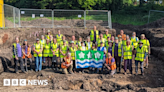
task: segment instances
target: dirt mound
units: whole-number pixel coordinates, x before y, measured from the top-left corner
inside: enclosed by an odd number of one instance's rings
[[[13,27],[14,27],[14,23],[13,23],[10,21],[6,19],[5,20],[5,27],[10,27],[8,28]]]
[[[159,19],[156,21],[150,23],[142,26],[142,27],[151,28],[164,28],[164,18],[160,18],[162,19]]]

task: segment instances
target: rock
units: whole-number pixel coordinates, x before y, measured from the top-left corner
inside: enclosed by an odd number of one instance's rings
[[[91,90],[90,89],[90,83],[87,81],[86,80],[83,84],[83,89],[87,91]]]

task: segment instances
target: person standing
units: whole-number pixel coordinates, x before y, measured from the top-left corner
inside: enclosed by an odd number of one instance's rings
[[[146,58],[145,59],[146,67],[144,68],[148,68],[148,53],[150,56],[150,43],[148,39],[146,39],[144,34],[141,34],[141,39],[139,40],[143,42],[143,46],[146,47],[148,52]]]
[[[42,35],[40,40],[40,44],[44,47],[45,43],[46,45],[46,39],[45,41],[44,35]],[[43,63],[45,63],[45,58],[43,56],[42,59]],[[44,50],[44,49],[43,48],[43,50]]]
[[[49,29],[46,36],[45,34],[45,38],[50,40],[50,34],[52,36],[50,31]]]
[[[95,51],[97,51],[97,49],[94,43],[92,46],[92,50]]]
[[[137,36],[136,38],[136,32],[134,32],[133,31],[132,36],[130,39],[133,44],[134,47],[132,60],[133,62],[135,60],[135,56],[134,52],[138,45],[139,40]]]
[[[105,47],[104,48],[103,43],[102,41],[100,47],[97,48],[97,51],[103,51],[104,53],[103,58],[104,63],[105,61],[105,59],[107,51]],[[99,69],[97,69],[97,73],[99,73]],[[103,69],[102,67],[102,71],[103,73]]]
[[[91,50],[92,48],[92,44],[94,44],[90,41],[90,37],[88,35],[87,40],[85,43],[86,45],[86,50]]]
[[[90,36],[91,41],[94,43],[96,43],[96,41],[98,41],[99,36],[100,32],[96,29],[96,26],[94,26],[93,30],[91,30],[89,34]]]
[[[110,54],[111,53],[112,56],[114,56],[114,50],[112,41],[109,41],[108,45],[109,44],[108,48],[107,46],[107,50]]]
[[[42,69],[42,53],[43,47],[40,43],[39,38],[38,39],[37,37],[36,42],[33,47],[34,54],[35,62],[35,71],[38,72],[36,71],[41,71]]]
[[[107,42],[108,37],[111,38],[111,34],[108,33],[108,29],[105,29],[105,35],[104,33],[103,38],[107,39],[106,40]]]
[[[59,42],[62,41],[62,37],[64,36],[60,33],[60,30],[58,30],[58,34],[56,35],[57,43],[61,43]]]
[[[83,51],[87,50],[85,46],[85,43],[83,42],[81,42],[81,47],[80,45],[79,50]]]
[[[50,56],[52,57],[52,66],[54,66],[55,70],[58,70],[60,67],[59,52],[59,43],[58,45],[57,41],[55,37],[53,40],[53,43],[51,45],[51,52],[52,52]]]
[[[103,34],[100,34],[100,37],[97,42],[97,46],[100,47],[101,42],[103,42],[103,46],[105,46],[106,39],[104,37],[103,39]]]
[[[113,50],[115,50],[111,52],[114,52],[114,58],[117,66],[116,69],[116,73],[118,70],[118,68],[120,73],[120,67],[121,69],[120,65],[121,63],[119,59],[118,52],[118,37],[115,37],[115,42],[113,44]]]
[[[118,63],[117,61],[118,65],[117,68],[119,68],[119,74],[121,71],[121,64],[122,60],[123,60],[121,56],[123,55],[123,49],[122,42],[122,38],[123,37],[119,36],[118,47]]]
[[[68,45],[68,41],[66,40],[64,35],[63,34],[62,39],[60,42],[61,47],[62,46],[65,40],[67,47]]]
[[[30,62],[30,69],[32,72],[32,58],[31,51],[31,47],[28,43],[26,39],[25,38],[23,45],[23,49],[22,50],[23,54],[23,58],[25,62],[25,66],[26,72],[28,72],[27,61],[28,59]]]
[[[123,30],[120,30],[120,35],[119,33],[118,37],[121,36],[122,37],[122,41],[126,40],[126,33],[125,35]]]
[[[71,47],[69,49],[70,54],[71,52],[71,56],[73,63],[73,68],[74,72],[76,72],[76,68],[75,55],[76,50],[77,52],[77,48],[74,44],[74,41],[71,41]]]
[[[28,73],[26,72],[25,72],[23,64],[23,61],[22,56],[23,56],[21,44],[19,43],[19,39],[17,36],[15,40],[16,40],[16,43],[13,43],[13,56],[15,64],[15,73],[19,74],[18,69],[18,61],[20,63],[20,67],[22,72],[24,73]]]
[[[143,42],[141,41],[140,40],[139,45],[136,49],[136,53],[135,62],[135,67],[136,75],[138,75],[138,63],[140,63],[141,74],[144,75],[144,59],[146,56],[147,52],[147,48],[143,46]]]
[[[124,59],[124,69],[125,73],[124,73],[126,76],[127,67],[128,65],[128,68],[131,74],[132,74],[132,55],[133,47],[134,46],[130,45],[130,40],[127,40],[127,44],[126,42],[127,45],[123,47],[123,56],[122,56]]]
[[[46,60],[45,65],[46,63],[46,68],[52,69],[51,68],[51,57],[50,56],[51,52],[50,48],[51,50],[51,42],[50,44],[49,39],[46,39],[46,43],[44,47],[42,48],[44,48],[43,53],[43,58],[44,56]]]
[[[114,36],[111,36],[111,40],[113,44],[115,40]]]
[[[105,43],[105,46],[106,48],[110,46],[109,45],[108,43],[111,41],[110,37],[107,37],[107,39]]]
[[[106,57],[104,66],[109,70],[110,70],[109,74],[112,75],[116,73],[116,66],[115,59],[110,55],[112,54],[108,52],[107,55],[107,59]]]
[[[80,35],[79,40],[77,43],[78,43],[78,47],[81,47],[82,37]]]
[[[67,55],[68,51],[68,46],[66,45],[66,41],[64,39],[63,43],[64,44],[60,46],[60,59],[61,63],[62,63],[65,56]]]

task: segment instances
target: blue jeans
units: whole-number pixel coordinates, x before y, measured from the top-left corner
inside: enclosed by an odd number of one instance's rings
[[[42,57],[43,63],[45,63],[45,57]]]
[[[42,70],[42,57],[35,57],[35,71]]]
[[[143,60],[142,62],[140,61],[135,60],[135,70],[137,74],[138,72],[138,63],[140,62],[140,65],[141,73],[145,72],[144,71],[144,66],[143,68],[144,62]]]

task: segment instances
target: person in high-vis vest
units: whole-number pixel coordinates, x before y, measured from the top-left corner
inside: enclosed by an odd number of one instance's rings
[[[90,41],[90,37],[88,35],[87,40],[86,42],[85,40],[86,50],[91,50],[92,48],[92,44],[94,44]]]
[[[145,58],[146,67],[144,68],[148,68],[148,55],[150,55],[150,43],[148,39],[146,39],[144,34],[141,34],[141,39],[139,40],[143,42],[143,46],[145,46],[146,47],[148,52],[146,57]]]
[[[58,70],[60,68],[60,64],[59,51],[59,44],[57,42],[56,38],[53,38],[53,43],[51,45],[51,52],[52,52],[50,56],[51,58],[52,56],[52,67],[56,69],[54,70]]]
[[[62,39],[60,42],[60,46],[62,46],[64,42],[62,41],[65,41],[67,46],[69,45],[68,41],[66,40],[64,35],[63,34]]]
[[[81,47],[80,45],[79,50],[83,51],[87,50],[85,46],[85,43],[83,42],[81,42]]]
[[[144,60],[146,56],[147,52],[147,48],[143,46],[143,42],[141,41],[140,40],[139,45],[136,49],[136,51],[135,56],[136,54],[135,61],[135,71],[137,76],[138,74],[138,63],[140,63],[141,74],[144,75]]]
[[[134,53],[136,48],[137,48],[139,40],[137,36],[136,38],[136,32],[134,32],[133,31],[132,36],[130,39],[133,44],[134,47],[132,60],[133,62],[135,59],[135,54]]]
[[[137,36],[136,38],[136,32],[134,32],[133,31],[132,36],[130,39],[133,44],[135,50],[136,47],[137,48],[139,40]]]
[[[23,64],[24,64],[22,57],[23,56],[21,44],[19,43],[19,39],[20,38],[16,37],[16,43],[13,43],[13,56],[15,64],[15,73],[19,74],[18,69],[18,64],[20,61],[20,67],[22,71],[22,72],[26,73],[28,72],[25,72]]]
[[[107,58],[105,60],[104,66],[109,70],[110,70],[109,74],[112,75],[114,75],[116,72],[116,66],[115,59],[110,55],[112,54],[108,52],[107,54]]]
[[[35,42],[33,48],[34,53],[35,63],[35,71],[38,72],[36,71],[41,71],[42,69],[42,54],[43,48],[42,43],[41,45],[38,37],[36,40],[36,44]]]
[[[108,29],[105,29],[105,35],[104,33],[103,38],[107,39],[106,40],[107,42],[108,37],[111,38],[111,34],[108,33]]]
[[[133,47],[134,46],[130,45],[130,40],[127,40],[126,45],[127,43],[127,45],[123,47],[123,53],[122,57],[124,58],[124,69],[125,73],[124,73],[126,76],[127,67],[128,65],[128,68],[131,74],[132,74],[132,55]]]
[[[76,39],[74,35],[72,37],[72,41],[73,41],[75,46],[78,47],[78,45],[77,40],[74,39]]]
[[[100,47],[100,43],[103,42],[103,46],[105,46],[106,39],[104,37],[103,39],[103,34],[100,34],[100,37],[97,42],[97,46]]]
[[[22,50],[23,54],[23,58],[25,62],[25,66],[26,72],[28,72],[27,61],[28,59],[30,62],[30,69],[32,72],[32,58],[31,51],[31,47],[28,43],[26,39],[25,38],[23,45],[23,49]]]
[[[73,68],[73,62],[71,57],[71,53],[68,53],[66,57],[64,57],[64,61],[61,66],[63,66],[62,69],[63,67],[63,72],[64,74],[68,74],[68,72],[71,74],[73,74],[72,70]]]
[[[115,50],[111,52],[114,52],[114,58],[116,61],[117,68],[116,69],[116,73],[119,69],[119,73],[121,69],[120,70],[121,67],[120,66],[121,62],[119,61],[118,50],[118,37],[115,37],[115,42],[113,44],[113,50]]]
[[[44,48],[43,53],[43,57],[45,57],[46,61],[45,63],[46,67],[46,68],[50,68],[51,70],[51,64],[52,66],[51,60],[51,56],[50,58],[51,54],[51,42],[50,44],[49,39],[46,39],[46,43],[43,48]]]
[[[77,41],[78,47],[81,47],[82,37],[80,35],[78,42]]]
[[[112,44],[115,40],[115,37],[113,36],[111,36],[111,38]]]
[[[119,74],[121,71],[121,63],[123,60],[123,58],[121,57],[123,54],[123,49],[122,42],[122,38],[123,37],[119,36],[118,47],[118,61],[116,61],[118,64],[117,68],[119,68]]]
[[[51,33],[49,29],[46,36],[45,34],[45,38],[50,40],[50,37]]]
[[[97,51],[96,45],[94,44],[93,43],[92,48],[91,50],[96,51]]]
[[[105,47],[104,48],[103,43],[102,41],[100,47],[97,48],[97,51],[103,51],[104,53],[103,58],[103,62],[105,62],[106,55],[107,51]],[[97,69],[97,73],[99,73],[99,69]],[[101,71],[103,72],[103,67]]]
[[[126,40],[123,40],[122,43],[123,47],[126,46],[127,40],[130,40],[130,45],[133,45],[133,43],[130,39],[129,35],[126,35]]]
[[[76,71],[75,58],[75,52],[77,51],[77,47],[74,45],[74,41],[71,41],[71,47],[69,49],[70,54],[71,52],[71,56],[73,63],[73,69],[75,73]]]
[[[119,33],[118,37],[121,36],[122,37],[122,41],[125,41],[126,39],[126,33],[125,35],[123,30],[120,30],[120,35]]]
[[[109,46],[105,49],[107,49],[107,52],[111,53],[111,54],[114,58],[114,49],[112,41],[110,41],[108,42]]]
[[[94,43],[98,40],[100,32],[96,29],[96,26],[94,26],[93,30],[91,30],[89,34],[90,36],[91,41]]]
[[[40,41],[40,42],[42,45],[43,47],[45,45],[46,41],[44,37],[44,35],[42,35]]]
[[[54,36],[50,35],[49,43],[52,44],[53,42],[53,37]]]
[[[108,44],[111,40],[110,36],[109,38],[108,36],[107,39],[105,43],[105,46],[106,48],[109,47],[109,44]]]
[[[64,44],[60,46],[60,62],[62,63],[65,56],[67,55],[68,51],[68,46],[66,45],[66,41],[64,39],[63,43]]]
[[[58,34],[56,35],[57,43],[61,43],[59,42],[62,41],[62,36],[63,36],[60,32],[60,30],[58,30]]]

